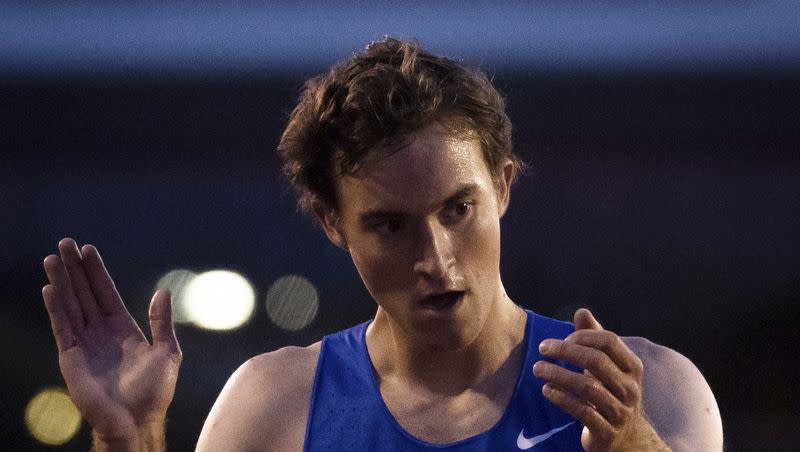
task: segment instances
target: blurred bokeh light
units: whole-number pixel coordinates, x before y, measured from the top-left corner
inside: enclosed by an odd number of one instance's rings
[[[193,278],[185,289],[183,307],[189,320],[199,328],[213,330],[232,330],[240,327],[246,323],[253,314],[255,303],[255,296],[252,284],[242,275],[232,271],[224,270],[214,270],[202,273]]]
[[[60,388],[46,388],[34,396],[27,405],[25,411],[25,423],[31,435],[40,442],[47,445],[63,445],[72,439],[79,429],[81,422],[81,415],[66,392]]]
[[[173,314],[173,321],[180,323],[186,323],[190,322],[189,313],[187,312],[185,292],[192,280],[197,276],[194,272],[184,269],[177,269],[168,272],[160,278],[156,285],[156,289],[168,290],[171,295],[171,299]]]
[[[316,288],[308,279],[297,275],[289,275],[280,278],[273,283],[268,292],[266,299],[266,311],[271,321],[276,325],[284,330],[295,331],[307,327],[315,318],[318,310],[319,302]]]

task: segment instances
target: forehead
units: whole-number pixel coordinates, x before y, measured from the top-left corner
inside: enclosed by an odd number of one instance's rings
[[[377,149],[366,156],[355,174],[339,177],[340,210],[361,212],[373,209],[393,210],[413,213],[421,212],[434,207],[466,185],[474,185],[481,189],[491,189],[492,185],[490,174],[483,158],[479,140],[455,134],[437,124],[414,133],[400,149]]]

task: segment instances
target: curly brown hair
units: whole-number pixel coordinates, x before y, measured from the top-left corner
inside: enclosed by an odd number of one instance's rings
[[[502,168],[506,158],[513,162],[516,175],[524,164],[512,151],[512,128],[502,96],[483,72],[465,67],[450,59],[427,52],[416,41],[389,38],[369,44],[363,52],[334,67],[327,73],[312,78],[307,81],[297,104],[289,116],[289,121],[278,146],[278,151],[284,162],[284,173],[299,194],[300,209],[321,215],[338,209],[336,177],[357,172],[359,162],[371,149],[400,143],[411,134],[435,122],[445,125],[454,132],[478,139],[486,162],[497,185],[502,179]]]

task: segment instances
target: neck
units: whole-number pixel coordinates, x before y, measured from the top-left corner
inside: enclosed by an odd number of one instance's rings
[[[467,390],[493,386],[499,382],[515,378],[524,359],[524,328],[527,318],[525,312],[511,301],[501,289],[499,296],[494,300],[482,326],[475,337],[463,344],[452,346],[439,345],[409,334],[400,327],[383,309],[379,308],[375,318],[367,332],[367,342],[373,364],[380,380],[389,383],[400,382],[423,391],[443,395],[457,395]]]

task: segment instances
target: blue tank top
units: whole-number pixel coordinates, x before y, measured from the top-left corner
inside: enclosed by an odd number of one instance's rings
[[[583,451],[580,442],[581,424],[545,398],[540,391],[544,381],[533,376],[530,368],[539,358],[538,345],[544,338],[564,338],[575,330],[572,324],[555,320],[528,311],[525,335],[525,361],[517,380],[513,395],[503,415],[493,427],[477,435],[449,444],[432,444],[416,438],[404,430],[386,407],[373,372],[366,345],[367,322],[323,338],[314,381],[305,436],[304,450],[309,452],[342,450],[353,451],[470,451],[479,450],[502,451]]]

